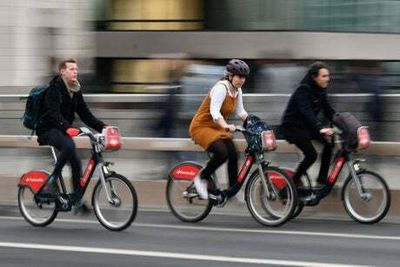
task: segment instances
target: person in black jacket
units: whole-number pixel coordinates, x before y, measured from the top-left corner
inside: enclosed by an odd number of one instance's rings
[[[74,192],[71,195],[72,203],[79,204],[83,194],[83,190],[80,185],[80,180],[82,169],[81,162],[76,150],[72,137],[78,135],[80,131],[72,125],[75,118],[75,113],[77,113],[82,121],[90,127],[101,133],[105,124],[94,116],[90,111],[84,100],[77,77],[78,73],[77,61],[73,59],[63,60],[59,65],[59,74],[52,79],[46,92],[42,109],[42,114],[39,120],[36,132],[38,136],[38,141],[40,145],[50,145],[56,148],[59,152],[58,158],[55,167],[48,180],[47,185],[42,193],[55,194],[55,183],[61,172],[65,164],[69,162],[71,166]]]
[[[296,145],[304,153],[304,158],[298,166],[295,174],[293,178],[296,184],[299,184],[299,179],[316,160],[318,155],[311,141],[316,140],[324,145],[321,162],[320,172],[317,181],[317,187],[321,186],[325,183],[329,168],[332,151],[331,146],[324,136],[330,136],[334,134],[333,128],[324,127],[318,115],[322,109],[326,118],[332,121],[333,116],[336,112],[328,102],[326,90],[330,80],[330,75],[328,67],[323,62],[315,62],[310,67],[307,73],[301,82],[300,86],[295,90],[290,99],[283,116],[281,128],[281,132],[287,141]]]

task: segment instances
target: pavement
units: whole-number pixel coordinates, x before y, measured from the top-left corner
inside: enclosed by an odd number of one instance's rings
[[[18,216],[0,216],[0,265],[8,267],[21,266],[49,267],[56,266],[91,266],[95,267],[110,266],[158,267],[165,266],[172,267],[189,266],[193,267],[216,266],[230,267],[249,266],[292,266],[327,267],[398,266],[400,247],[400,229],[397,224],[385,222],[373,225],[361,225],[352,221],[309,219],[298,218],[278,228],[269,228],[256,223],[251,217],[213,212],[205,219],[198,223],[181,223],[170,212],[142,209],[138,213],[133,225],[122,232],[112,232],[103,228],[93,216],[85,217],[77,217],[70,214],[59,214],[55,222],[44,228],[31,226]]]

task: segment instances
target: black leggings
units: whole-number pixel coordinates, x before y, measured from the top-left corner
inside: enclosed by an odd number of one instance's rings
[[[300,177],[305,174],[308,169],[316,160],[318,155],[311,141],[313,140],[295,140],[291,141],[304,153],[304,158],[297,168],[296,172],[293,178],[295,182],[298,182]],[[327,140],[322,138],[315,140],[325,145],[324,146],[322,154],[321,163],[319,174],[317,181],[319,183],[325,183],[327,178],[328,173],[332,154],[332,150],[331,146]]]
[[[211,158],[208,162],[206,166],[201,173],[201,179],[211,179],[211,175],[228,159],[228,166],[229,186],[230,186],[228,190],[224,190],[224,192],[227,197],[231,197],[235,195],[239,191],[240,187],[237,183],[238,162],[238,158],[235,146],[232,139],[219,139],[211,144],[207,150],[208,152],[212,153]]]
[[[76,193],[80,192],[81,188],[80,184],[80,180],[82,169],[81,161],[76,151],[75,144],[71,137],[64,133],[60,129],[53,128],[49,130],[38,136],[38,140],[41,145],[50,145],[56,148],[59,152],[56,165],[52,173],[55,177],[59,177],[65,164],[69,162],[71,167],[74,192]]]

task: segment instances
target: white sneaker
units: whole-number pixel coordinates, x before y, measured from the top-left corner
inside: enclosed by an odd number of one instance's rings
[[[200,198],[204,199],[208,199],[207,182],[206,180],[201,179],[199,175],[195,177],[194,181],[194,185],[198,194],[199,194]]]

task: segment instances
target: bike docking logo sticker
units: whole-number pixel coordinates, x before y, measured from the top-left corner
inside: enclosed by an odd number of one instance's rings
[[[26,186],[31,188],[33,192],[37,193],[46,182],[48,178],[48,174],[42,171],[31,171],[29,172],[24,174],[20,179],[19,185],[22,186]]]
[[[186,164],[184,165],[180,165],[175,168],[171,173],[171,177],[172,177],[175,179],[191,180],[195,178],[195,177],[200,171],[200,170],[197,166]]]

